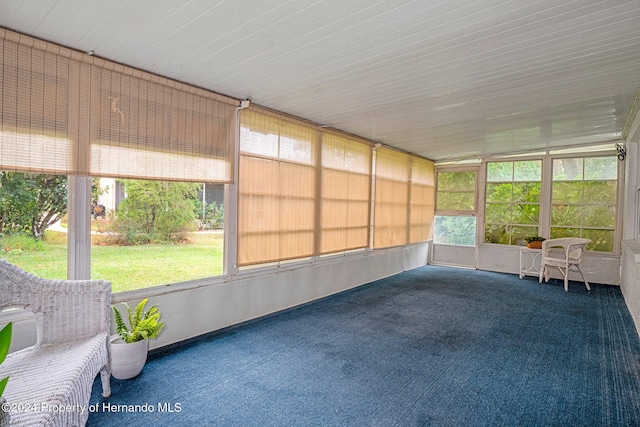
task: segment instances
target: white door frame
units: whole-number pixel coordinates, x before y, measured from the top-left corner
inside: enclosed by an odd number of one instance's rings
[[[479,192],[481,177],[481,163],[476,164],[436,166],[436,197],[437,199],[438,172],[464,172],[473,171],[476,175],[476,179],[474,193],[474,211],[453,211],[437,210],[437,201],[436,202],[435,216],[455,216],[474,217],[476,220],[476,231],[475,246],[467,246],[451,244],[436,243],[434,239],[430,253],[430,264],[461,267],[474,269],[477,268],[478,258],[478,247],[482,234],[480,229],[481,223],[481,219],[479,216]]]

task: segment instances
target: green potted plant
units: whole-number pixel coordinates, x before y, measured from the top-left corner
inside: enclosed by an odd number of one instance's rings
[[[148,350],[148,340],[156,338],[164,327],[164,323],[159,319],[161,315],[157,307],[153,306],[145,311],[148,299],[144,298],[133,311],[127,303],[122,303],[127,310],[127,316],[130,327],[127,326],[121,314],[116,307],[112,306],[114,312],[117,334],[111,337],[111,373],[115,379],[129,379],[138,375],[142,370],[146,362]]]
[[[539,236],[531,236],[533,237],[528,237],[524,240],[527,242],[527,246],[528,248],[537,249],[541,249],[542,247],[542,242],[547,239]]]
[[[9,351],[12,333],[12,324],[10,321],[0,332],[0,364],[4,361]],[[9,412],[5,410],[2,404],[6,401],[2,396],[9,379],[8,375],[7,377],[0,379],[0,407],[0,426],[4,426],[9,424]]]

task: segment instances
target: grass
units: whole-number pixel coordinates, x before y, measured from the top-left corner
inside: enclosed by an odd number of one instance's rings
[[[92,245],[91,279],[103,279],[111,281],[113,293],[202,278],[221,275],[223,271],[223,233],[191,233],[187,243],[173,244],[154,244],[135,246],[105,246],[104,244]],[[3,250],[0,257],[40,277],[55,279],[66,279],[67,253],[66,234],[61,232],[47,231],[41,250]],[[100,239],[94,239],[94,243],[101,243]],[[5,241],[2,246],[6,248]]]

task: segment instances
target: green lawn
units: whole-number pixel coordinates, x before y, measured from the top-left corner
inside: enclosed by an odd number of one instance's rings
[[[135,246],[114,246],[92,245],[92,279],[105,279],[112,282],[112,289],[114,293],[189,280],[221,275],[223,270],[223,233],[194,233],[189,236],[189,243],[173,244],[154,244]],[[66,234],[48,231],[43,250],[31,251],[23,250],[3,251],[0,257],[40,277],[55,279],[65,279],[67,258]]]

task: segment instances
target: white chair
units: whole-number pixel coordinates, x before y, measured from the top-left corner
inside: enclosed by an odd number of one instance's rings
[[[564,278],[564,289],[568,292],[568,279],[569,271],[573,266],[580,274],[587,289],[591,290],[589,283],[585,278],[580,266],[581,261],[587,245],[592,241],[590,239],[580,238],[559,238],[555,239],[549,239],[542,242],[542,251],[539,280],[542,284],[543,275],[547,283],[549,279],[549,268],[554,267],[558,269]],[[553,248],[562,248],[562,252],[559,250]]]
[[[10,377],[3,396],[8,404],[17,404],[17,409],[9,413],[10,426],[42,426],[79,427],[85,425],[88,417],[88,406],[95,377],[100,372],[104,397],[111,395],[110,382],[109,339],[111,315],[111,283],[101,280],[52,280],[36,277],[3,260],[0,260],[0,309],[17,307],[31,311],[35,316],[37,340],[35,345],[9,354],[0,367],[0,378]],[[73,408],[69,410],[55,411],[58,408]]]

